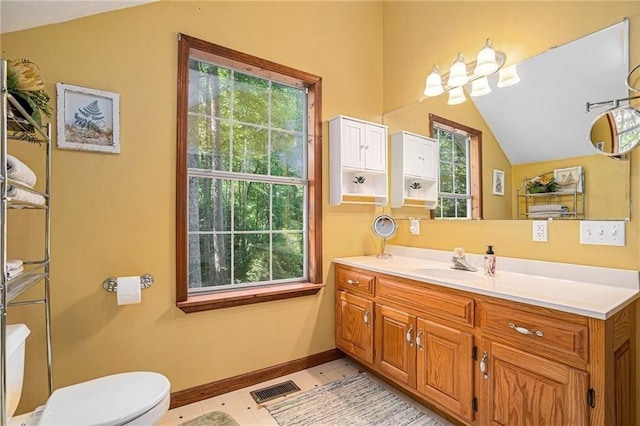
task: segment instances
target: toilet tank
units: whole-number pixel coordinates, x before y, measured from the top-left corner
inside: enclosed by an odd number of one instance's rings
[[[6,358],[7,374],[6,378],[7,390],[7,418],[12,417],[18,405],[21,395],[23,384],[25,357],[25,341],[30,332],[26,325],[22,324],[15,324],[6,326]]]

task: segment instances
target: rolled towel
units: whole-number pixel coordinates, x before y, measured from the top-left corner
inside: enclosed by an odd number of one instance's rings
[[[7,196],[13,199],[39,205],[45,205],[45,199],[42,195],[30,192],[26,190],[9,185],[7,191]]]
[[[23,261],[18,259],[12,259],[14,260],[9,259],[11,260],[7,260],[6,267],[6,272],[10,271],[15,270],[23,266]]]
[[[24,270],[24,267],[22,266],[18,268],[10,271],[5,272],[8,279],[14,278],[22,274]]]
[[[7,177],[25,184],[31,187],[35,186],[36,180],[36,176],[34,172],[26,165],[18,159],[11,155],[7,155]]]

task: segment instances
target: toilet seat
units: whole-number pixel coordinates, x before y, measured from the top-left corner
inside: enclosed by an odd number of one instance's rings
[[[170,386],[168,379],[161,374],[150,372],[127,372],[103,377],[56,390],[48,400],[40,417],[39,426],[79,425],[88,426],[113,426],[126,424],[143,415],[168,398]]]

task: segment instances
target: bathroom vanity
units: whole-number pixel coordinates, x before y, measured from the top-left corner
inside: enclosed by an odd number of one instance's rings
[[[635,301],[638,297],[638,272],[500,258],[496,277],[486,277],[481,273],[449,269],[451,254],[429,250],[397,248],[392,259],[384,259],[368,256],[335,259],[336,346],[367,369],[381,376],[417,399],[468,425],[635,425]],[[545,276],[531,274],[538,270],[546,270]],[[481,261],[479,255],[472,263]],[[500,270],[500,265],[511,270]]]

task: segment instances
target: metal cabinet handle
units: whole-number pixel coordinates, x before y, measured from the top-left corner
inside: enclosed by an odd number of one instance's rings
[[[406,339],[410,346],[414,346],[413,345],[412,339],[413,325],[411,325],[408,330],[406,335]]]
[[[364,322],[367,326],[368,327],[370,326],[369,319],[370,311],[366,311],[364,314]]]
[[[487,361],[488,355],[487,351],[484,351],[480,363],[480,370],[483,374],[483,379],[488,379],[488,368]]]
[[[422,339],[421,337],[423,333],[423,331],[424,330],[420,329],[416,337],[416,344],[421,352],[423,349],[422,343]]]
[[[352,279],[348,279],[345,281],[349,284],[354,285],[358,285],[360,281]]]
[[[528,330],[527,328],[521,327],[518,326],[512,323],[509,323],[509,327],[519,333],[526,335],[534,335],[539,337],[543,337],[543,332],[539,330],[533,331]]]

